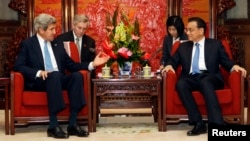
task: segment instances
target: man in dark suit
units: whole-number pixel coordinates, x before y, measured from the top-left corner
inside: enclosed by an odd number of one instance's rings
[[[25,40],[20,43],[20,51],[18,55],[15,63],[14,70],[22,73],[24,77],[25,81],[25,89],[35,90],[40,91],[47,91],[49,119],[50,120],[49,125],[47,132],[48,136],[59,138],[68,138],[69,135],[76,135],[82,137],[86,137],[90,134],[88,132],[83,130],[77,123],[77,114],[86,104],[83,87],[83,79],[81,74],[78,70],[93,70],[95,67],[106,63],[109,58],[107,55],[99,53],[96,57],[92,62],[88,62],[76,63],[70,58],[66,52],[62,43],[57,42],[53,41],[54,37],[56,33],[56,19],[50,15],[46,14],[40,14],[35,18],[34,23],[34,27],[37,34]],[[67,129],[67,134],[63,131],[59,124],[57,120],[57,113],[64,109],[65,105],[62,94],[62,89],[66,89],[69,93],[70,109],[69,125]],[[72,73],[68,74],[65,74],[65,70],[68,70]]]
[[[192,91],[199,90],[204,96],[208,113],[208,124],[220,125],[224,125],[223,115],[222,117],[221,109],[216,96],[215,91],[217,89],[223,88],[223,79],[222,75],[220,71],[220,65],[224,68],[229,72],[233,71],[233,70],[242,72],[242,76],[245,77],[247,73],[245,69],[237,65],[231,60],[229,58],[220,40],[205,38],[206,26],[205,21],[198,17],[189,18],[186,30],[188,37],[189,41],[182,43],[174,54],[171,58],[167,63],[167,65],[162,71],[171,71],[175,72],[174,69],[176,69],[178,65],[182,65],[182,69],[180,77],[176,85],[176,89],[181,100],[187,111],[190,125],[194,125],[193,129],[187,132],[188,137],[189,136],[197,135],[208,132],[205,124],[202,120],[202,117],[200,113],[192,95]]]
[[[56,37],[55,40],[59,42],[65,42],[69,41],[71,42],[75,42],[78,48],[79,53],[81,62],[90,62],[94,60],[95,56],[95,40],[86,34],[86,32],[89,26],[89,19],[86,15],[82,14],[79,14],[74,16],[72,26],[72,30],[61,34]],[[92,77],[96,76],[95,75],[94,70],[92,73]]]

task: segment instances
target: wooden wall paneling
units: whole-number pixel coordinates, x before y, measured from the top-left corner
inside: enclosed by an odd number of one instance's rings
[[[168,16],[174,15],[178,15],[182,17],[185,25],[187,24],[187,21],[189,17],[196,16],[203,18],[207,23],[208,24],[207,37],[209,37],[216,38],[217,14],[216,8],[217,6],[217,0],[198,0],[200,1],[194,0],[169,0],[168,3],[169,7],[168,12]]]
[[[181,11],[180,13],[181,9],[180,11],[181,7],[181,0],[168,0],[168,16],[176,15],[180,15],[181,17]]]
[[[27,20],[28,20],[27,24],[28,30],[28,36],[31,37],[34,33],[34,27],[33,23],[34,19],[34,0],[28,0],[28,9],[27,14],[28,12],[27,16]]]
[[[216,8],[213,7],[216,6],[217,1],[215,0],[198,0],[200,1],[194,0],[181,0],[176,4],[180,4],[180,14],[182,17],[185,24],[186,26],[188,19],[189,18],[194,16],[201,17],[207,24],[207,31],[206,36],[209,37],[214,38],[216,33],[215,31],[217,23],[216,12]]]
[[[210,0],[210,13],[211,11],[210,15],[211,13],[210,18],[210,24],[211,22],[210,26],[211,24],[210,31],[210,37],[215,38],[217,38],[217,29],[218,21],[217,14],[218,16],[217,11],[217,0]]]
[[[68,0],[64,1],[66,0],[61,0],[61,5],[62,3],[61,8],[61,23],[62,27],[61,28],[61,32],[63,33],[69,30],[68,24],[69,18],[70,18],[68,13],[69,9],[70,8],[68,4]]]
[[[29,32],[29,37],[35,34],[33,23],[34,19],[38,14],[43,13],[47,13],[53,16],[57,19],[57,24],[56,33],[57,35],[69,29],[68,18],[68,9],[70,8],[68,4],[69,4],[69,1],[67,0],[29,0],[28,3],[28,25],[29,29],[28,34]]]
[[[241,54],[239,54],[242,60],[244,60],[244,62],[239,65],[245,66],[245,67],[249,74],[250,70],[250,50],[248,46],[246,46],[250,44],[250,24],[246,22],[244,23],[245,22],[240,22],[238,23],[232,23],[225,25],[229,30],[230,34],[234,36],[235,38],[239,38],[243,40],[244,42],[244,46],[243,46],[245,55]]]
[[[72,24],[74,15],[78,12],[76,12],[77,6],[77,0],[68,0],[68,27],[69,27],[68,31],[72,29]]]

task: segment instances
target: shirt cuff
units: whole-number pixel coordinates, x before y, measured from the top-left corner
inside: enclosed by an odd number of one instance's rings
[[[90,70],[91,71],[95,69],[94,65],[93,67],[93,62],[90,62],[88,66],[88,70]]]
[[[40,77],[41,70],[39,70],[36,74],[36,78]]]

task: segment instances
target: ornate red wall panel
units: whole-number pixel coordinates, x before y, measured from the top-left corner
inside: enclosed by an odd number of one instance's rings
[[[96,41],[97,49],[98,51],[102,50],[101,42],[105,40],[107,36],[105,30],[106,13],[113,13],[116,7],[116,4],[120,4],[120,6],[131,16],[139,18],[141,39],[140,40],[140,47],[145,51],[150,53],[154,53],[158,48],[161,48],[163,39],[166,33],[165,25],[167,14],[167,0],[121,0],[77,0],[77,13],[85,13],[90,19],[91,24],[87,34],[93,37]],[[159,66],[159,61],[161,54],[160,53],[150,61],[153,70],[155,71]]]
[[[34,17],[35,17],[41,13],[46,13],[51,15],[55,17],[56,17],[57,21],[57,25],[56,32],[58,34],[62,33],[62,0],[35,0],[34,3]]]
[[[203,19],[204,19],[207,24],[207,31],[206,35],[207,37],[212,36],[209,32],[211,29],[210,30],[213,21],[211,19],[211,13],[212,15],[211,6],[211,0],[182,0],[182,16],[185,24],[187,23],[188,19],[189,18],[194,16],[201,17]]]

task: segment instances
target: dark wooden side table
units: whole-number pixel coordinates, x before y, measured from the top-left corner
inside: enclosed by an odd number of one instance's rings
[[[5,98],[5,134],[8,135],[9,135],[9,91],[10,79],[8,78],[0,78],[0,91],[4,91],[5,95],[4,100]]]
[[[135,109],[142,109],[142,111],[146,109],[151,109],[148,114],[153,115],[155,122],[158,122],[158,131],[162,131],[161,101],[162,93],[162,81],[161,77],[144,78],[140,77],[131,77],[127,78],[119,77],[114,78],[100,78],[92,79],[93,85],[93,131],[96,132],[96,124],[99,120],[98,118],[101,113],[101,110],[105,110],[111,112],[107,114],[114,115],[119,114],[123,115],[124,114],[134,114],[143,115],[143,113],[137,113]]]

